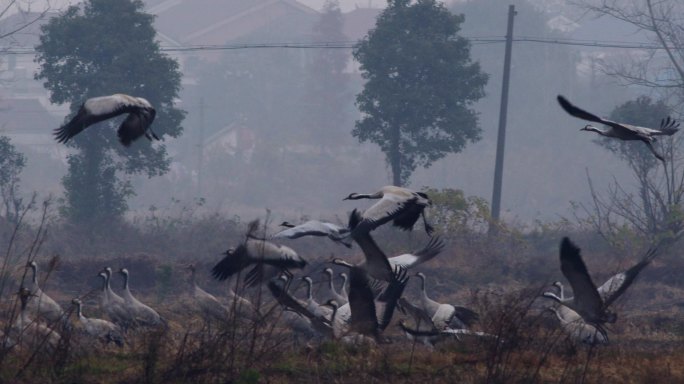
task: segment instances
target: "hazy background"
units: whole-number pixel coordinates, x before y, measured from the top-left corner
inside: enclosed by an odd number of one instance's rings
[[[168,52],[181,63],[184,79],[179,105],[187,111],[182,138],[164,141],[173,157],[172,171],[163,177],[132,179],[137,195],[129,201],[133,216],[150,209],[177,210],[203,202],[200,210],[252,218],[270,208],[276,216],[342,217],[352,206],[341,199],[352,192],[372,192],[392,180],[383,155],[376,146],[359,144],[349,133],[359,113],[352,102],[363,84],[349,48],[344,50],[348,56],[348,83],[340,91],[348,102],[332,107],[347,121],[343,129],[310,126],[308,116],[319,111],[305,99],[315,78],[310,64],[321,49],[253,49],[182,51]],[[513,51],[502,206],[504,219],[531,223],[573,216],[570,201],[585,202],[590,198],[585,174],[589,172],[600,190],[614,177],[632,186],[626,166],[593,142],[596,136],[578,130],[586,123],[570,117],[559,108],[554,97],[559,93],[600,115],[607,115],[614,107],[645,92],[640,88],[620,86],[597,70],[596,60],[640,53],[634,50],[525,42],[515,42]],[[194,0],[175,1],[147,0],[147,10],[157,16],[156,25],[162,47],[321,41],[312,32],[324,1],[282,0],[261,8],[262,1]],[[60,178],[66,173],[65,148],[53,141],[50,131],[63,122],[67,106],[50,105],[47,93],[32,78],[35,68],[32,54],[16,55],[3,61],[2,113],[6,125],[2,129],[29,159],[22,180],[23,190],[61,196]],[[475,0],[446,2],[451,10],[465,14],[462,35],[476,38],[505,36],[507,4],[517,5],[514,36],[644,42],[644,38],[615,20],[587,18],[578,10],[558,0],[511,1]],[[472,56],[490,76],[486,96],[477,105],[483,131],[482,140],[412,175],[410,187],[456,188],[490,201],[494,166],[504,44],[473,41]],[[368,32],[385,1],[340,1],[348,42],[356,41]],[[36,44],[38,28],[29,28],[10,43],[16,48]],[[45,2],[21,2],[24,11],[39,11]],[[54,12],[76,1],[50,1]],[[5,18],[1,28],[10,26]]]

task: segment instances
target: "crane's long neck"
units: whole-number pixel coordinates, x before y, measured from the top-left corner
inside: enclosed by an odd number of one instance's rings
[[[383,197],[383,192],[381,191],[378,192],[370,194],[366,194],[360,193],[356,194],[352,199],[378,199]]]
[[[107,290],[106,292],[106,277],[101,275],[99,276],[103,278],[102,285],[102,292],[106,294]]]
[[[32,276],[32,282],[34,286],[37,286],[38,283],[37,278],[37,267],[35,264],[31,264]]]
[[[552,299],[558,302],[558,303],[562,303],[562,299],[558,296],[551,292],[544,292],[542,296],[545,297]]]
[[[112,291],[110,284],[111,274],[109,273],[105,273],[105,290],[109,295]]]
[[[123,275],[124,279],[124,283],[123,288],[125,291],[129,291],[129,275],[128,273],[124,273]]]
[[[348,297],[347,288],[347,275],[345,274],[342,275],[343,281],[342,287],[341,291],[344,296]]]
[[[425,278],[423,275],[419,275],[419,276],[421,280],[421,293],[424,299],[429,299],[426,292],[426,285]]]
[[[312,291],[312,284],[311,280],[307,279],[306,278],[307,288],[307,299],[309,300],[313,300]]]
[[[588,125],[584,127],[583,130],[595,132],[603,136],[608,136],[608,134],[609,130],[605,130],[592,125]]]
[[[337,305],[333,305],[332,308],[332,312],[330,320],[330,321],[333,325],[335,322],[335,318],[338,310],[338,306]]]
[[[336,294],[336,291],[333,282],[333,274],[331,273],[325,273],[327,274],[329,279],[328,284],[329,282],[329,288],[331,291],[332,292]]]
[[[82,304],[79,302],[76,303],[77,311],[77,316],[80,320],[81,319],[83,318],[82,309]]]

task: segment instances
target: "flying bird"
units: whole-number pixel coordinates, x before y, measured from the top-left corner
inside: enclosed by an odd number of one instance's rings
[[[665,162],[664,157],[656,151],[652,144],[656,140],[655,136],[672,135],[678,131],[679,123],[669,117],[661,120],[660,128],[656,129],[615,122],[611,120],[601,118],[574,105],[561,95],[557,95],[557,99],[562,108],[572,116],[589,121],[604,124],[610,128],[604,129],[598,128],[590,124],[581,129],[584,131],[592,131],[606,137],[615,138],[626,141],[639,140],[645,143],[651,151],[660,161]]]
[[[581,342],[590,345],[596,345],[607,344],[609,340],[606,330],[603,327],[587,323],[579,314],[568,307],[564,305],[558,305],[553,307],[549,307],[548,310],[554,313],[558,319],[562,328],[568,335],[571,340]],[[564,288],[561,282],[555,282],[553,285],[559,289],[559,297],[561,301],[573,300],[564,296]]]
[[[249,225],[245,240],[236,249],[230,249],[224,253],[225,257],[212,268],[212,276],[217,280],[222,281],[248,267],[254,265],[247,277],[250,286],[277,276],[282,272],[291,275],[288,269],[302,269],[308,263],[292,249],[286,246],[274,244],[254,235],[259,226],[259,220],[253,220]]]
[[[362,213],[362,220],[352,232],[369,232],[386,223],[392,221],[394,226],[408,231],[412,229],[418,218],[422,216],[425,230],[430,236],[434,230],[425,217],[424,209],[432,204],[426,193],[418,192],[406,188],[394,186],[384,186],[378,191],[372,194],[351,193],[342,200],[375,199],[381,199]]]
[[[298,225],[292,224],[286,221],[279,225],[287,228],[273,235],[272,238],[282,238],[295,239],[306,236],[317,236],[321,237],[326,236],[334,241],[344,245],[349,248],[352,245],[347,241],[345,241],[344,237],[349,231],[349,229],[332,223],[317,221],[319,220],[310,220]]]
[[[614,323],[617,319],[617,314],[608,311],[608,307],[633,283],[638,274],[656,256],[656,248],[650,249],[644,259],[626,271],[616,274],[597,289],[589,274],[578,247],[566,237],[561,242],[560,251],[561,271],[571,285],[574,295],[571,299],[565,298],[561,289],[561,297],[546,291],[543,296],[552,299],[576,312],[588,323],[599,326],[605,323]]]
[[[122,94],[90,98],[83,103],[75,116],[66,124],[54,130],[55,139],[61,143],[65,143],[73,137],[91,125],[101,122],[122,114],[128,114],[119,127],[117,131],[120,142],[126,147],[143,135],[150,140],[159,138],[150,127],[156,116],[156,112],[154,108],[146,99]]]

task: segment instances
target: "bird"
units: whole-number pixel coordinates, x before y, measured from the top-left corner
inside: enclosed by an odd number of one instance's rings
[[[100,300],[100,306],[102,311],[107,314],[111,321],[126,330],[132,325],[133,317],[129,311],[124,299],[111,290],[110,282],[112,271],[110,267],[107,267],[97,275],[103,279],[102,294]]]
[[[235,292],[235,290],[231,286],[231,284],[229,280],[227,286],[229,286],[227,294],[228,298],[227,302],[227,306],[231,312],[236,312],[239,318],[246,319],[257,320],[261,319],[263,315],[255,305],[251,301]]]
[[[272,238],[282,238],[295,239],[306,236],[326,236],[335,242],[350,248],[351,244],[344,236],[349,233],[349,229],[332,223],[317,221],[319,220],[310,220],[298,225],[292,224],[286,221],[283,222],[279,225],[288,228],[272,235]]]
[[[235,249],[230,249],[224,253],[225,257],[214,266],[211,271],[214,278],[220,281],[222,281],[251,265],[255,266],[248,274],[247,279],[248,281],[247,285],[250,286],[257,282],[265,281],[272,277],[277,277],[278,272],[283,272],[287,274],[291,274],[288,270],[292,268],[303,269],[308,263],[292,249],[283,245],[278,245],[253,235],[259,225],[258,219],[251,222],[248,226],[248,230],[245,240]],[[270,266],[275,267],[267,270],[271,273],[266,276],[264,266]]]
[[[389,282],[394,278],[394,271],[391,266],[386,255],[378,246],[368,231],[356,231],[357,226],[361,223],[363,219],[360,213],[355,209],[350,213],[349,226],[353,240],[358,244],[364,254],[365,260],[362,264],[365,271],[374,279]]]
[[[334,274],[332,269],[328,267],[325,267],[322,273],[326,275],[328,280],[328,286],[327,284],[328,293],[327,297],[325,301],[331,300],[335,300],[338,306],[344,305],[347,301],[347,296],[341,294],[337,292],[335,288],[333,279]]]
[[[566,279],[570,282],[574,295],[571,299],[557,296],[551,292],[544,292],[543,296],[552,299],[576,312],[588,323],[599,326],[605,323],[614,323],[617,319],[617,315],[607,309],[633,283],[639,272],[649,264],[656,255],[658,247],[652,247],[641,261],[626,271],[617,274],[608,279],[598,290],[589,274],[582,258],[580,249],[567,237],[563,237],[560,246],[560,254],[561,270]]]
[[[483,332],[473,331],[463,327],[459,328],[443,327],[438,327],[433,320],[433,319],[424,309],[414,305],[404,298],[399,298],[397,305],[401,312],[412,317],[415,323],[414,327],[409,327],[403,319],[398,324],[410,340],[416,340],[421,342],[430,349],[433,349],[435,344],[446,339],[456,337],[458,340],[460,335],[470,335],[482,337],[494,337],[494,336]]]
[[[307,310],[316,316],[330,318],[332,312],[330,308],[322,305],[317,302],[313,297],[312,287],[313,283],[312,279],[308,275],[301,278],[307,285],[307,296],[305,300],[306,308]]]
[[[82,312],[82,303],[80,299],[74,298],[71,303],[76,306],[78,320],[83,327],[86,334],[106,344],[112,342],[122,348],[124,344],[124,339],[121,328],[117,325],[104,319],[90,318],[85,317]]]
[[[479,319],[479,315],[475,312],[467,308],[444,303],[437,302],[429,298],[426,292],[425,276],[421,271],[415,275],[421,279],[421,296],[420,307],[427,313],[431,320],[438,329],[444,329],[451,328],[462,329],[470,327]]]
[[[309,327],[310,332],[321,336],[328,339],[333,339],[334,335],[331,323],[331,319],[308,310],[307,303],[291,296],[286,290],[289,285],[287,281],[289,277],[285,274],[281,274],[277,279],[268,282],[267,286],[272,295],[281,305],[298,314],[302,317],[308,320],[309,323],[298,321],[303,330]],[[277,283],[282,280],[284,285],[282,287]],[[290,318],[289,321],[292,321],[298,318]]]
[[[127,307],[129,312],[133,315],[133,325],[138,326],[155,326],[164,324],[163,320],[157,311],[146,305],[135,298],[130,291],[129,286],[129,272],[126,268],[122,268],[118,271],[123,277],[124,281],[123,290],[123,298]]]
[[[205,291],[198,286],[196,280],[196,268],[194,264],[190,264],[186,267],[190,272],[190,282],[192,286],[192,292],[193,302],[203,316],[205,320],[216,320],[226,322],[230,317],[230,309],[222,304],[216,297]]]
[[[590,345],[600,345],[608,343],[608,335],[603,327],[587,323],[578,313],[566,306],[562,305],[557,305],[547,308],[554,313],[560,322],[562,328],[568,335],[572,339]],[[559,298],[563,301],[568,300],[564,295],[564,289],[562,283],[556,281],[553,285],[559,289]]]
[[[11,340],[11,347],[18,344],[29,347],[32,350],[36,348],[44,349],[48,351],[54,351],[57,347],[61,340],[61,335],[52,328],[45,325],[30,318],[27,306],[28,302],[31,297],[35,297],[28,288],[22,287],[18,293],[20,300],[20,311],[9,332],[9,337]]]
[[[571,115],[578,118],[606,125],[610,128],[605,129],[601,129],[589,124],[582,128],[583,131],[592,131],[606,137],[615,138],[628,141],[635,140],[639,140],[645,143],[656,158],[663,162],[665,161],[664,157],[656,151],[652,144],[656,140],[656,136],[666,135],[670,136],[677,132],[679,124],[675,120],[668,117],[661,120],[660,129],[654,129],[623,123],[601,118],[572,104],[562,95],[558,95],[557,99],[562,108]]]
[[[65,143],[82,131],[92,125],[123,114],[128,114],[119,127],[117,133],[121,144],[127,147],[134,141],[143,135],[150,140],[160,138],[151,130],[151,125],[155,118],[156,112],[154,108],[146,99],[123,94],[115,94],[111,95],[89,98],[82,104],[77,113],[68,123],[54,130],[55,139],[60,143]]]
[[[349,227],[352,231],[351,236],[363,251],[365,258],[365,269],[374,279],[386,281],[391,281],[393,277],[393,272],[396,267],[410,268],[425,262],[431,259],[441,252],[444,246],[443,242],[437,237],[433,237],[423,249],[417,251],[412,254],[404,254],[389,258],[386,255],[378,246],[368,231],[355,231],[362,221],[362,215],[355,209],[350,213],[349,223]]]
[[[375,199],[381,199],[362,213],[362,220],[355,229],[350,229],[354,232],[368,232],[388,222],[392,221],[394,226],[398,227],[404,230],[411,230],[418,219],[422,215],[425,231],[430,235],[433,233],[434,229],[426,220],[424,209],[431,205],[431,201],[425,192],[417,192],[406,188],[394,186],[384,186],[378,191],[372,194],[351,193],[342,200]]]
[[[32,269],[32,277],[28,287],[29,291],[31,294],[27,299],[27,311],[36,316],[43,318],[52,324],[61,321],[65,321],[66,317],[64,311],[58,303],[42,291],[38,283],[38,270],[37,263],[34,261],[29,261],[25,267]]]
[[[354,265],[340,259],[333,259],[333,263],[349,268],[349,288],[348,303],[350,312],[349,327],[350,331],[372,338],[376,342],[380,342],[380,335],[390,323],[397,301],[402,295],[409,278],[404,268],[397,267],[393,273],[393,277],[381,294],[376,297],[369,280],[369,274],[366,270],[364,265]]]

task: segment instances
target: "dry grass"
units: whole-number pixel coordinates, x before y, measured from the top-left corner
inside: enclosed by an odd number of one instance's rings
[[[393,324],[387,329],[391,344],[354,346],[334,341],[309,340],[297,344],[264,290],[244,292],[253,301],[262,300],[267,317],[259,321],[231,318],[223,323],[206,323],[194,310],[184,265],[193,261],[203,273],[198,284],[222,298],[227,287],[210,279],[206,272],[220,257],[220,252],[240,239],[241,227],[237,221],[212,218],[175,221],[167,219],[118,226],[108,234],[82,241],[88,230],[71,228],[52,222],[51,236],[41,237],[37,226],[24,227],[11,241],[12,228],[2,229],[1,238],[12,243],[2,270],[2,330],[7,330],[16,316],[16,292],[24,272],[23,266],[29,258],[37,258],[42,268],[53,254],[61,254],[61,262],[42,284],[46,292],[66,307],[72,298],[93,292],[84,300],[86,316],[101,317],[97,304],[97,272],[107,265],[117,268],[125,266],[130,270],[134,294],[158,310],[168,321],[168,329],[129,332],[124,348],[90,343],[77,327],[70,333],[60,329],[64,342],[54,351],[40,351],[35,348],[16,348],[0,350],[0,382],[25,383],[46,382],[69,383],[258,383],[312,382],[345,383],[374,382],[490,383],[579,382],[664,383],[684,382],[684,282],[671,276],[683,276],[684,262],[678,254],[663,254],[646,270],[626,298],[617,303],[618,322],[609,329],[611,345],[593,348],[570,343],[537,297],[552,281],[562,279],[558,265],[558,232],[527,235],[504,233],[494,239],[477,234],[446,237],[450,244],[442,255],[423,266],[430,295],[437,300],[472,307],[482,315],[477,329],[497,335],[499,340],[470,338],[439,343],[434,351],[408,341]],[[580,231],[570,234],[582,245],[589,268],[599,281],[635,261],[639,252],[619,258],[591,234]],[[304,271],[321,284],[323,264],[333,256],[361,260],[359,249],[350,251],[321,239],[301,239],[290,243],[309,260],[311,265]],[[377,232],[377,240],[390,256],[420,248],[426,240],[422,233],[402,234],[383,228]],[[417,296],[417,283],[413,280],[405,293],[409,298]]]

